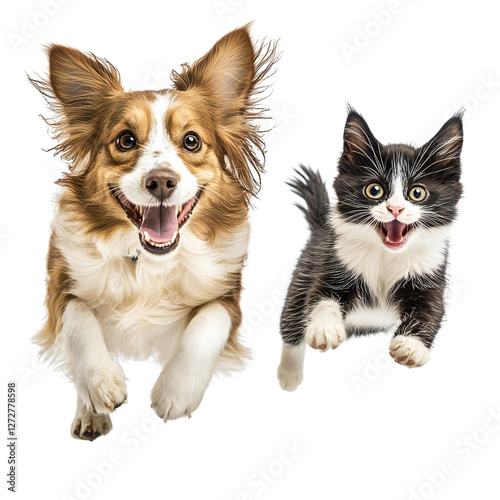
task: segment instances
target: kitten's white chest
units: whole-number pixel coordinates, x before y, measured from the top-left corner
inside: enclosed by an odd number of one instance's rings
[[[364,280],[373,295],[383,300],[395,284],[402,279],[412,276],[418,277],[434,273],[445,261],[446,257],[447,239],[449,234],[450,226],[446,226],[430,229],[415,229],[410,236],[405,249],[395,251],[385,248],[375,228],[365,228],[353,223],[335,220],[334,225],[337,237],[335,244],[337,255],[345,266],[353,273]]]
[[[375,305],[371,307],[363,304],[356,305],[348,314],[345,319],[347,326],[360,329],[374,327],[386,330],[400,323],[400,316],[396,308],[389,302],[389,296],[392,289],[400,280],[410,277],[419,277],[432,274],[445,262],[447,239],[449,231],[449,226],[426,230],[417,229],[411,234],[406,248],[399,251],[393,251],[386,248],[381,241],[379,236],[373,228],[363,228],[356,224],[341,221],[336,219],[334,225],[337,236],[336,245],[336,252],[343,264],[359,279],[363,280],[366,285]]]
[[[347,328],[357,330],[377,328],[381,330],[387,330],[398,324],[400,322],[400,318],[396,308],[387,304],[383,304],[376,307],[358,306],[351,310],[346,316],[344,320]]]

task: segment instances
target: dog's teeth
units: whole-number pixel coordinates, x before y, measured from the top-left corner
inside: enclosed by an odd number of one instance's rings
[[[176,238],[178,233],[178,231],[176,231],[173,235],[171,239],[165,242],[159,243],[151,240],[149,235],[150,234],[145,231],[143,235],[143,239],[145,240],[151,245],[158,248],[164,248],[169,246],[172,245]]]
[[[136,208],[138,208],[138,212],[142,217],[143,213],[143,208],[144,207],[140,206]]]

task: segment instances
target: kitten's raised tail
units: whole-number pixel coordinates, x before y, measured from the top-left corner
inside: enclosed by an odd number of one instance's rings
[[[295,168],[296,176],[286,183],[291,187],[293,192],[305,200],[306,206],[297,203],[296,205],[304,214],[312,230],[323,228],[327,222],[330,204],[326,186],[318,171],[313,171],[311,168],[301,164],[296,170]]]

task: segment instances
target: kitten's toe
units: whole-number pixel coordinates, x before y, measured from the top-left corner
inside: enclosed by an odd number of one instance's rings
[[[422,366],[428,362],[430,358],[430,350],[425,346],[421,340],[414,336],[409,336],[397,335],[392,340],[389,347],[391,357],[393,357],[397,363],[407,366],[410,368],[418,367]]]
[[[326,324],[318,323],[314,322],[307,328],[305,337],[308,344],[312,347],[325,352],[330,349],[336,349],[340,344],[346,340],[346,332],[343,323],[337,320],[332,320]]]
[[[330,349],[336,349],[346,338],[346,331],[343,322],[339,303],[332,299],[323,299],[317,303],[310,315],[309,325],[306,330],[305,337],[306,342],[312,347],[325,352]]]

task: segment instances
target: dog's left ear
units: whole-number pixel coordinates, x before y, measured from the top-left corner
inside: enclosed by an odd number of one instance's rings
[[[256,72],[256,57],[247,26],[235,30],[226,35],[217,42],[209,52],[191,66],[184,65],[182,73],[173,73],[174,86],[179,90],[187,90],[194,87],[202,89],[210,95],[217,98],[217,103],[224,108],[238,107],[240,102],[248,98],[251,92]]]
[[[207,108],[212,115],[221,148],[218,154],[221,165],[227,165],[227,159],[235,177],[249,194],[255,195],[260,187],[260,174],[263,170],[264,145],[258,129],[253,120],[263,118],[264,109],[258,106],[260,99],[255,97],[260,95],[264,89],[260,85],[272,73],[272,69],[278,58],[275,43],[265,43],[256,48],[252,44],[248,25],[231,32],[219,40],[207,54],[190,66],[184,65],[181,73],[173,72],[172,79],[176,89],[182,91],[199,91],[208,104]]]

